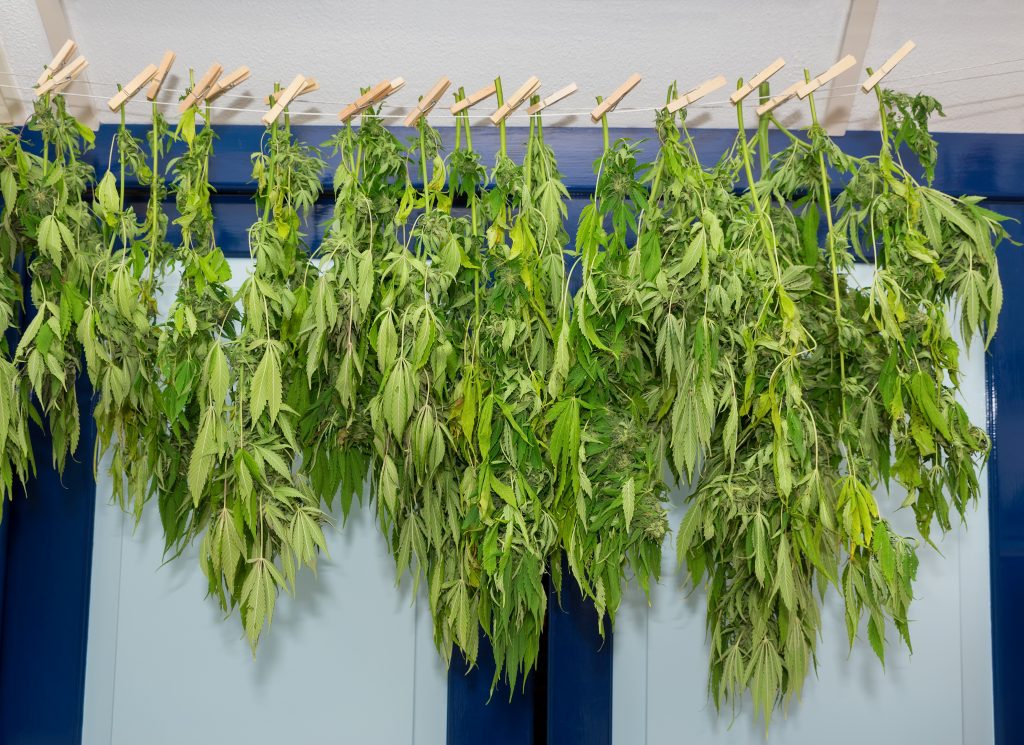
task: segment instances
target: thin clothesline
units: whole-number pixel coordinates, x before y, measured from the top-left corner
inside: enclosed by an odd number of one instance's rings
[[[289,110],[289,115],[293,118],[303,117],[336,119],[337,114],[332,112]],[[610,115],[652,112],[662,110],[665,105],[653,107],[620,107],[607,113]],[[210,105],[209,109],[214,112],[265,113],[263,108],[220,106]],[[721,102],[710,102],[690,105],[688,109],[702,109],[724,108],[732,105],[726,100]],[[68,91],[61,94],[65,96],[101,101],[107,101],[107,97]],[[561,117],[586,116],[590,114],[589,110],[570,111],[552,110],[551,114]],[[826,101],[834,99],[854,97],[862,94],[854,92],[818,96],[817,101]],[[998,75],[984,75],[939,81],[937,85],[997,76]],[[377,114],[376,118],[384,120],[397,120],[406,118],[405,112],[395,114]],[[35,89],[0,83],[0,89],[11,89],[21,91],[31,91]],[[532,115],[524,113],[513,113],[506,119],[529,119]],[[444,118],[454,119],[453,115],[443,110],[432,112],[433,116],[440,116]],[[174,101],[156,101],[157,106],[164,107],[176,105]],[[31,103],[32,99],[18,98],[23,103]],[[1002,74],[1024,73],[1024,69]],[[481,113],[478,118],[485,118],[486,114]],[[399,105],[392,108],[407,108]],[[304,103],[317,103],[311,100]],[[139,101],[130,103],[144,103]]]
[[[913,75],[903,76],[887,76],[887,80],[891,82],[902,82],[941,75],[1009,64],[1024,63],[1024,57],[931,71]],[[115,81],[80,80],[78,84],[83,84],[91,88],[107,88],[116,91],[118,85],[123,83]],[[343,102],[321,100],[302,97],[304,102],[337,106],[341,107],[352,103],[347,101]],[[18,74],[10,72],[0,72],[0,76],[30,80],[34,80],[37,76],[33,74]],[[254,100],[264,100],[266,96],[242,94],[233,94],[235,97]],[[167,93],[186,94],[189,89],[178,89],[165,87],[161,90]],[[837,86],[833,84],[832,90],[837,90],[841,88],[860,88],[861,82]],[[269,87],[273,85],[278,81],[270,81],[249,77],[247,83],[263,82]],[[1007,75],[1016,71],[1007,71]]]
[[[903,82],[940,75],[1008,64],[1024,62],[1024,58],[1012,59],[933,71],[907,76],[894,76],[889,78],[889,82]],[[652,112],[665,108],[663,104],[659,106],[647,107],[623,107],[614,109],[611,113]],[[942,82],[953,82],[1014,74],[1024,70],[1010,70],[985,75],[951,79]],[[339,107],[345,106],[352,102],[343,102],[314,99],[303,97],[302,102],[312,104]],[[258,112],[266,111],[262,108],[250,108],[218,106],[210,106],[211,111]],[[731,102],[727,99],[719,101],[693,103],[689,108],[708,108],[730,106]],[[91,88],[116,88],[117,84],[109,81],[83,81],[77,82]],[[107,95],[101,95],[66,92],[66,95],[105,101],[110,99]],[[244,94],[234,94],[237,99],[262,100],[266,97]],[[0,86],[27,92],[34,92],[34,87],[4,85]],[[842,88],[860,88],[860,82],[838,86],[832,86],[831,92]],[[832,92],[827,96],[819,96],[817,100],[827,100],[831,98],[858,94],[839,94]],[[0,73],[12,78],[30,79],[34,76],[10,73]],[[164,88],[164,92],[181,94],[188,93],[187,89]],[[590,114],[589,110],[577,112],[561,112],[562,116]],[[156,101],[158,105],[167,106],[177,104],[176,100],[170,101]],[[529,115],[519,113],[511,116],[528,119]],[[137,99],[128,103],[137,104],[151,103]],[[330,115],[322,112],[307,112],[308,115]],[[409,109],[408,105],[391,105],[391,107]],[[402,115],[385,116],[379,118],[401,118]]]
[[[887,78],[888,82],[899,83],[941,75],[1009,64],[1024,62],[1024,58],[1013,59],[927,72],[913,75]],[[938,85],[1024,73],[1024,68],[936,81],[933,85]],[[833,92],[841,88],[860,88],[860,82],[841,86],[834,86],[828,95],[816,97],[820,101],[864,95],[857,91],[842,93]],[[666,104],[655,106],[633,107],[618,107],[607,113],[611,115],[633,113],[648,113],[663,110]],[[265,113],[266,108],[221,106],[209,105],[211,111],[243,113]],[[336,118],[338,114],[331,112],[289,110],[290,117],[325,118]],[[689,105],[688,109],[701,108],[705,109],[731,107],[731,101],[725,99],[718,101],[702,101]],[[104,102],[109,100],[109,96],[69,91],[63,91],[61,95]],[[291,103],[303,103],[341,108],[350,103],[304,98]],[[149,102],[143,99],[133,99],[128,105],[139,105],[178,106],[178,100]],[[562,117],[590,115],[590,109],[577,111],[552,110],[551,114]],[[114,83],[82,80],[76,82],[89,88],[116,87]],[[35,93],[35,87],[0,83],[0,88]],[[379,119],[405,119],[405,113],[392,114],[376,114]],[[444,110],[435,109],[430,115],[455,119],[455,115]],[[532,115],[520,111],[510,115],[507,119],[529,119]],[[27,79],[31,76],[0,71],[0,76]],[[261,100],[266,97],[237,93],[236,98]],[[414,105],[388,104],[388,107],[407,110]],[[164,92],[183,94],[186,90],[165,88]],[[32,99],[18,98],[23,103],[31,103]]]
[[[1024,57],[1005,60],[975,64],[953,68],[949,68],[906,76],[887,76],[886,79],[890,81],[903,81],[940,75],[1008,64],[1024,63]],[[250,77],[246,82],[263,84],[270,88],[276,83],[281,82],[262,78]],[[839,86],[833,86],[833,88],[852,88],[859,87],[861,82]],[[164,88],[165,91],[182,94],[187,93],[185,89]],[[102,84],[116,90],[117,81],[107,81]],[[238,96],[240,97],[256,99],[262,99],[266,96],[247,96]],[[36,75],[20,75],[19,77],[35,79]],[[336,104],[338,102],[319,101],[318,103]],[[318,102],[304,97],[305,101]],[[350,102],[345,102],[337,105],[344,105]]]

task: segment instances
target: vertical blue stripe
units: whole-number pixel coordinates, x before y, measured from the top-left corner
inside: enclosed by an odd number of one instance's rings
[[[84,374],[77,385],[81,414],[82,435],[75,459],[69,459],[62,479],[52,466],[49,439],[36,428],[32,437],[38,472],[26,487],[26,493],[7,505],[4,521],[8,530],[0,660],[0,742],[9,745],[74,745],[81,742],[95,497],[95,486],[92,469],[92,451],[95,438],[90,387]]]
[[[543,694],[545,742],[561,745],[611,745],[612,723],[612,630],[610,621],[606,618],[604,638],[599,631],[597,613],[592,601],[585,599],[563,558],[561,598],[552,586],[549,593],[546,647],[545,690]],[[589,203],[590,199],[574,198],[568,204],[566,223],[571,249],[575,248],[576,226],[583,208]],[[574,293],[580,289],[582,282],[582,269],[577,265],[576,270],[569,278],[569,290]]]
[[[510,697],[508,686],[501,682],[491,696],[491,682],[494,676],[495,664],[490,644],[481,632],[477,667],[468,671],[463,657],[456,651],[453,657],[448,679],[447,744],[455,745],[534,745],[535,711],[535,672],[526,680],[525,685],[519,683],[515,692]]]
[[[989,471],[989,511],[994,697],[996,742],[1000,745],[1011,745],[1024,742],[1024,719],[1019,714],[1019,703],[1024,694],[1024,682],[1019,671],[1024,662],[1024,638],[1019,629],[1024,614],[1024,458],[1020,457],[1024,449],[1024,336],[1019,331],[1024,323],[1024,255],[1019,248],[1007,244],[1000,253],[1000,272],[1004,285],[1005,302],[1000,318],[1000,330],[991,345],[987,368],[989,431],[993,439],[993,451]],[[1024,220],[1024,202],[1004,202],[990,207],[1017,220]],[[1019,222],[1006,225],[1016,241],[1024,241],[1024,227]]]
[[[9,520],[0,516],[0,641],[3,637],[3,627],[4,607],[7,547],[8,542]],[[10,503],[6,502],[1,507],[4,512],[9,513],[10,509]],[[17,491],[21,491],[20,487],[16,487]]]
[[[610,622],[605,618],[605,637],[599,634],[597,613],[592,601],[584,598],[566,565],[563,569],[564,581],[560,599],[552,588],[549,601],[547,692],[547,743],[562,745],[612,745],[612,654],[613,642]]]

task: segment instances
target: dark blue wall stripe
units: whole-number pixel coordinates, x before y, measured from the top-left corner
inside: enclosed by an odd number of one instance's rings
[[[524,683],[520,680],[511,696],[507,684],[501,682],[491,694],[491,686],[496,664],[489,644],[481,632],[477,666],[470,671],[458,651],[453,656],[448,679],[447,745],[467,745],[481,743],[494,745],[540,745],[534,737],[536,712],[535,699],[535,675],[531,675]]]
[[[547,680],[547,743],[574,745],[612,745],[612,661],[613,639],[610,622],[605,619],[605,638],[600,636],[596,610],[592,602],[582,596],[566,565],[563,569],[564,581],[560,599],[552,588],[549,599],[547,651],[548,655]]]
[[[989,431],[993,440],[993,451],[989,469],[990,504],[989,515],[991,571],[994,693],[996,742],[1005,745],[1024,742],[1024,718],[1019,715],[1019,703],[1024,693],[1024,681],[1019,674],[1024,658],[1024,637],[1019,629],[1024,614],[1024,458],[1020,457],[1024,449],[1024,337],[1018,332],[1024,322],[1024,255],[1019,247],[1006,246],[1000,255],[1000,274],[1004,283],[1005,303],[1000,319],[1000,330],[993,341],[987,362]],[[990,203],[992,208],[1019,221],[1024,221],[1023,201]],[[1024,241],[1024,226],[1017,222],[1007,225],[1016,241]]]
[[[0,646],[0,743],[7,745],[73,745],[81,741],[95,498],[92,457],[95,432],[91,409],[91,388],[84,374],[76,387],[81,408],[82,433],[76,458],[68,461],[62,478],[52,469],[49,439],[37,429],[32,438],[38,473],[26,487],[25,494],[7,505],[4,518],[8,532]]]
[[[936,171],[935,187],[953,193],[976,192],[993,199],[1016,200],[1024,198],[1024,136],[1011,134],[965,133],[937,133],[939,159]],[[210,176],[221,194],[237,192],[249,195],[252,191],[250,154],[258,149],[263,130],[249,125],[214,126],[218,137]],[[602,144],[600,126],[552,128],[545,129],[545,139],[554,149],[567,186],[577,194],[589,194],[594,184],[594,161],[600,157]],[[705,163],[712,163],[734,144],[735,129],[694,129],[693,138],[700,157]],[[877,154],[879,147],[879,133],[874,131],[852,131],[835,140],[844,152],[857,156]],[[650,129],[611,127],[611,139],[622,137],[643,141],[641,158],[653,159],[657,148],[654,131]],[[473,143],[486,165],[493,163],[498,141],[497,128],[481,127],[474,130]],[[105,125],[100,128],[91,158],[98,168],[104,169],[116,127]],[[303,126],[292,128],[300,138],[313,145],[326,141],[337,129],[324,126]],[[508,128],[509,155],[518,161],[523,155],[528,129],[523,127]],[[454,128],[444,127],[440,129],[444,148],[450,150],[454,142]],[[780,148],[786,145],[785,135],[771,130],[772,148]],[[414,137],[414,129],[394,128],[395,133],[404,140]],[[132,125],[138,136],[144,136],[145,126]]]
[[[3,637],[3,626],[4,608],[7,546],[8,542],[9,521],[0,517],[0,641]],[[4,512],[9,512],[10,506],[8,502],[2,505]],[[0,666],[2,666],[2,657],[0,657]]]

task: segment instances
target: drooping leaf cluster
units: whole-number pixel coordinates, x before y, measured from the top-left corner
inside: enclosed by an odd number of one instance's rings
[[[677,387],[671,415],[672,465],[677,477],[699,479],[677,537],[679,558],[707,592],[707,624],[711,648],[709,691],[717,705],[738,703],[748,688],[766,723],[775,707],[798,695],[815,658],[823,597],[833,589],[841,595],[851,644],[866,620],[867,639],[883,664],[887,629],[893,628],[907,645],[919,539],[930,542],[933,525],[946,532],[978,496],[978,470],[990,447],[984,431],[971,423],[958,397],[960,348],[949,328],[958,315],[965,344],[978,333],[992,339],[1002,299],[993,246],[1006,235],[1000,217],[967,198],[955,199],[918,183],[896,157],[900,142],[910,143],[928,169],[934,162],[925,117],[933,105],[881,95],[882,145],[879,157],[854,158],[842,152],[818,124],[811,97],[812,127],[779,153],[768,152],[767,121],[752,144],[740,130],[736,147],[710,168],[700,166],[688,137],[664,119],[651,201],[660,205],[646,225],[660,237],[661,260],[672,298],[659,331],[658,358]],[[887,517],[898,506],[913,510],[919,535],[901,535]],[[866,284],[854,281],[854,259],[874,262]],[[737,172],[747,175],[746,188],[733,189]],[[752,164],[756,153],[763,167],[755,180]],[[890,495],[880,509],[877,490]]]
[[[190,107],[173,132],[157,110],[144,143],[120,123],[113,159],[98,181],[82,156],[93,135],[66,113],[62,96],[42,97],[30,122],[44,146],[35,153],[11,130],[0,130],[0,189],[2,197],[0,305],[0,487],[5,495],[34,469],[28,422],[47,427],[58,469],[77,448],[80,416],[75,383],[85,367],[96,395],[97,463],[109,464],[116,499],[138,517],[155,501],[171,557],[196,544],[210,593],[226,612],[237,612],[254,651],[282,591],[293,592],[297,571],[328,553],[324,527],[336,505],[345,518],[366,488],[397,570],[428,596],[438,649],[476,662],[482,634],[495,653],[496,675],[515,685],[536,665],[547,609],[569,576],[603,620],[614,620],[628,581],[647,591],[659,576],[670,486],[692,485],[675,541],[692,583],[706,589],[711,695],[716,705],[737,705],[748,691],[764,720],[796,694],[815,663],[823,599],[832,590],[842,596],[850,644],[862,630],[882,662],[890,629],[910,645],[909,617],[920,542],[952,527],[975,498],[988,441],[958,400],[960,346],[954,336],[992,338],[1002,300],[994,248],[1006,236],[1001,218],[971,197],[954,198],[930,187],[938,153],[926,119],[942,108],[931,98],[880,91],[881,147],[877,157],[849,157],[815,123],[778,152],[769,150],[767,117],[751,139],[740,126],[735,144],[714,164],[701,163],[682,115],[658,114],[656,158],[644,163],[642,142],[605,140],[593,193],[574,226],[566,226],[571,201],[539,117],[532,118],[522,162],[514,162],[503,143],[490,170],[474,149],[467,115],[457,118],[455,150],[445,155],[439,133],[424,120],[404,143],[370,110],[322,146],[333,162],[333,204],[317,245],[309,245],[327,164],[318,149],[299,141],[286,118],[268,128],[252,163],[256,210],[248,238],[253,264],[237,291],[217,239],[209,173],[216,139],[208,111]],[[888,516],[899,505],[914,512],[918,535],[901,535]],[[904,146],[920,159],[927,181],[920,184],[899,159]],[[23,303],[20,261],[27,267],[32,303]],[[125,194],[130,180],[147,196],[138,207]],[[857,282],[856,260],[870,265],[869,280]]]

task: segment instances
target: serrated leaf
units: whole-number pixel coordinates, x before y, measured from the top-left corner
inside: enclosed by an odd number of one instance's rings
[[[217,428],[216,413],[213,408],[207,408],[204,412],[200,426],[190,458],[187,478],[189,489],[194,505],[198,507],[202,495],[208,485],[208,478],[213,468],[218,451],[216,432]]]
[[[61,265],[62,242],[59,221],[52,215],[47,215],[39,222],[38,235],[38,242],[40,250],[59,266]]]
[[[270,412],[271,421],[275,421],[282,405],[282,387],[280,365],[276,349],[273,344],[267,343],[264,354],[253,376],[250,386],[250,406],[253,420],[258,420],[265,408]]]
[[[230,376],[227,360],[219,343],[212,343],[207,357],[206,368],[207,383],[210,395],[211,403],[218,405],[223,405],[226,399],[230,384]]]
[[[0,194],[3,198],[4,204],[4,216],[9,215],[15,208],[18,190],[17,180],[14,174],[13,170],[5,168],[0,173]]]
[[[394,363],[397,354],[398,340],[392,314],[389,312],[384,314],[379,327],[377,337],[377,360],[379,372],[386,373]]]
[[[623,486],[621,494],[626,530],[630,530],[635,508],[635,482],[633,477],[629,477],[626,481]]]
[[[383,413],[390,429],[396,438],[401,439],[415,404],[415,386],[413,374],[409,362],[404,358],[399,358],[395,363],[384,386],[383,395]]]

